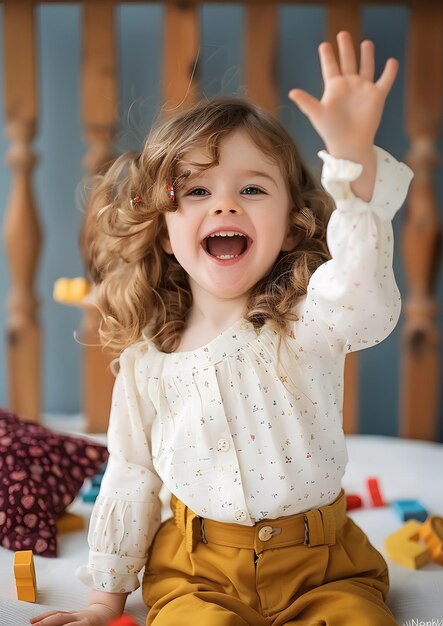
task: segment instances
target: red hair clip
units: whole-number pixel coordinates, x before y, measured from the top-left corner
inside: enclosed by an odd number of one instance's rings
[[[136,196],[130,200],[131,207],[134,208],[139,206],[142,200],[141,196],[138,195]]]
[[[175,193],[174,188],[172,185],[168,184],[166,184],[165,187],[167,191],[168,195],[169,198],[171,202],[175,202]]]

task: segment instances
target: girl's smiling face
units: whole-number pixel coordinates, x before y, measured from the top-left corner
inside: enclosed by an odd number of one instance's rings
[[[287,234],[291,203],[286,184],[278,165],[259,149],[245,131],[235,130],[220,142],[219,164],[202,172],[193,167],[192,163],[204,164],[212,161],[204,145],[196,146],[187,152],[181,169],[192,172],[177,194],[178,210],[165,215],[169,239],[163,244],[166,253],[172,253],[188,275],[190,285],[194,298],[204,294],[223,300],[246,298],[255,284],[271,270],[280,251],[291,249],[291,241]]]

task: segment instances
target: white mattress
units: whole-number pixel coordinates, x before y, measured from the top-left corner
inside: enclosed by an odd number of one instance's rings
[[[378,476],[386,501],[397,499],[419,499],[431,514],[443,515],[443,445],[439,444],[372,436],[348,436],[349,461],[343,485],[348,493],[355,492],[368,500],[365,488],[365,479],[370,476]],[[17,601],[13,571],[13,552],[0,547],[0,626],[26,626],[30,617],[51,609],[75,610],[86,606],[89,590],[74,577],[75,569],[87,559],[86,531],[61,535],[59,542],[59,557],[55,559],[35,557],[38,592],[38,605]],[[432,563],[417,571],[406,569],[388,560],[391,579],[391,590],[387,601],[401,626],[443,626],[443,567]],[[367,508],[351,512],[352,517],[367,533],[373,544],[386,556],[383,545],[386,536],[400,527],[401,523],[390,506],[381,509]],[[140,626],[144,626],[146,611],[139,589],[128,598],[126,612],[134,617]],[[88,517],[92,506],[77,499],[69,510]]]

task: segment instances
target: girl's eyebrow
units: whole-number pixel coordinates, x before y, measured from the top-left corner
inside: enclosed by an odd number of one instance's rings
[[[264,177],[268,179],[276,186],[277,186],[277,184],[274,178],[269,174],[265,172],[257,170],[241,170],[241,174],[249,175],[251,176]]]

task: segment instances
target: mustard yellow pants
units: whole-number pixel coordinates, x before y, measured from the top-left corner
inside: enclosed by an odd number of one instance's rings
[[[397,624],[385,601],[389,585],[387,567],[383,558],[369,542],[362,530],[346,515],[345,498],[343,492],[333,504],[300,514],[261,522],[252,527],[222,523],[200,518],[176,498],[171,498],[174,518],[163,523],[155,537],[147,563],[143,583],[143,598],[149,608],[146,626],[278,626],[295,623],[299,626],[393,626]]]

